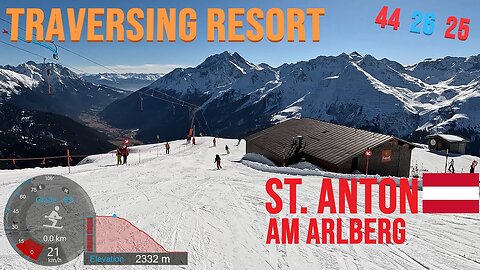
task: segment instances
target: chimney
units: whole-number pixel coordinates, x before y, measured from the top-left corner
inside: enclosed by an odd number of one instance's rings
[[[296,136],[295,140],[297,148],[301,148],[303,140],[303,137],[299,135],[297,136]]]

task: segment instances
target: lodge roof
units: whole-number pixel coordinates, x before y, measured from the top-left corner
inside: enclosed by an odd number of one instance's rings
[[[459,136],[447,134],[434,134],[432,135],[428,135],[427,138],[439,138],[444,140],[450,143],[466,142],[470,142],[469,141]]]
[[[332,164],[339,165],[348,160],[363,154],[369,148],[374,148],[384,143],[396,140],[401,144],[408,144],[409,148],[414,148],[414,145],[391,136],[335,124],[306,118],[300,119],[291,119],[251,135],[247,137],[247,142],[252,143],[261,148],[281,158],[286,156],[292,143],[293,138],[297,136],[302,136],[305,143],[305,147],[302,152],[307,155],[313,156]]]

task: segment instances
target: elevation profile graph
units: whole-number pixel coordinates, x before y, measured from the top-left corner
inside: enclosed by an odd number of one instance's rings
[[[86,221],[86,225],[84,263],[86,265],[188,265],[188,252],[169,252],[148,234],[129,221],[123,218],[114,216],[97,216],[95,217],[87,217]]]

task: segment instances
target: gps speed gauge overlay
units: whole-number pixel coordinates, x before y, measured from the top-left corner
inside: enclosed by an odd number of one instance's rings
[[[94,207],[88,195],[77,183],[65,177],[57,175],[42,175],[27,180],[17,187],[7,202],[4,217],[4,228],[10,244],[20,256],[33,263],[45,266],[54,266],[64,264],[76,258],[83,253],[85,244],[86,219],[95,216]]]

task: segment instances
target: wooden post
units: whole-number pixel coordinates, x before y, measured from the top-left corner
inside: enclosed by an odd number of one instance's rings
[[[447,173],[448,159],[449,150],[447,148],[446,150],[446,154],[445,167],[445,171],[443,172]]]
[[[366,175],[368,175],[369,161],[369,156],[366,156]]]
[[[70,152],[68,148],[67,151],[67,157],[68,171],[69,175],[71,173],[71,169],[70,167],[71,163],[70,162]]]

